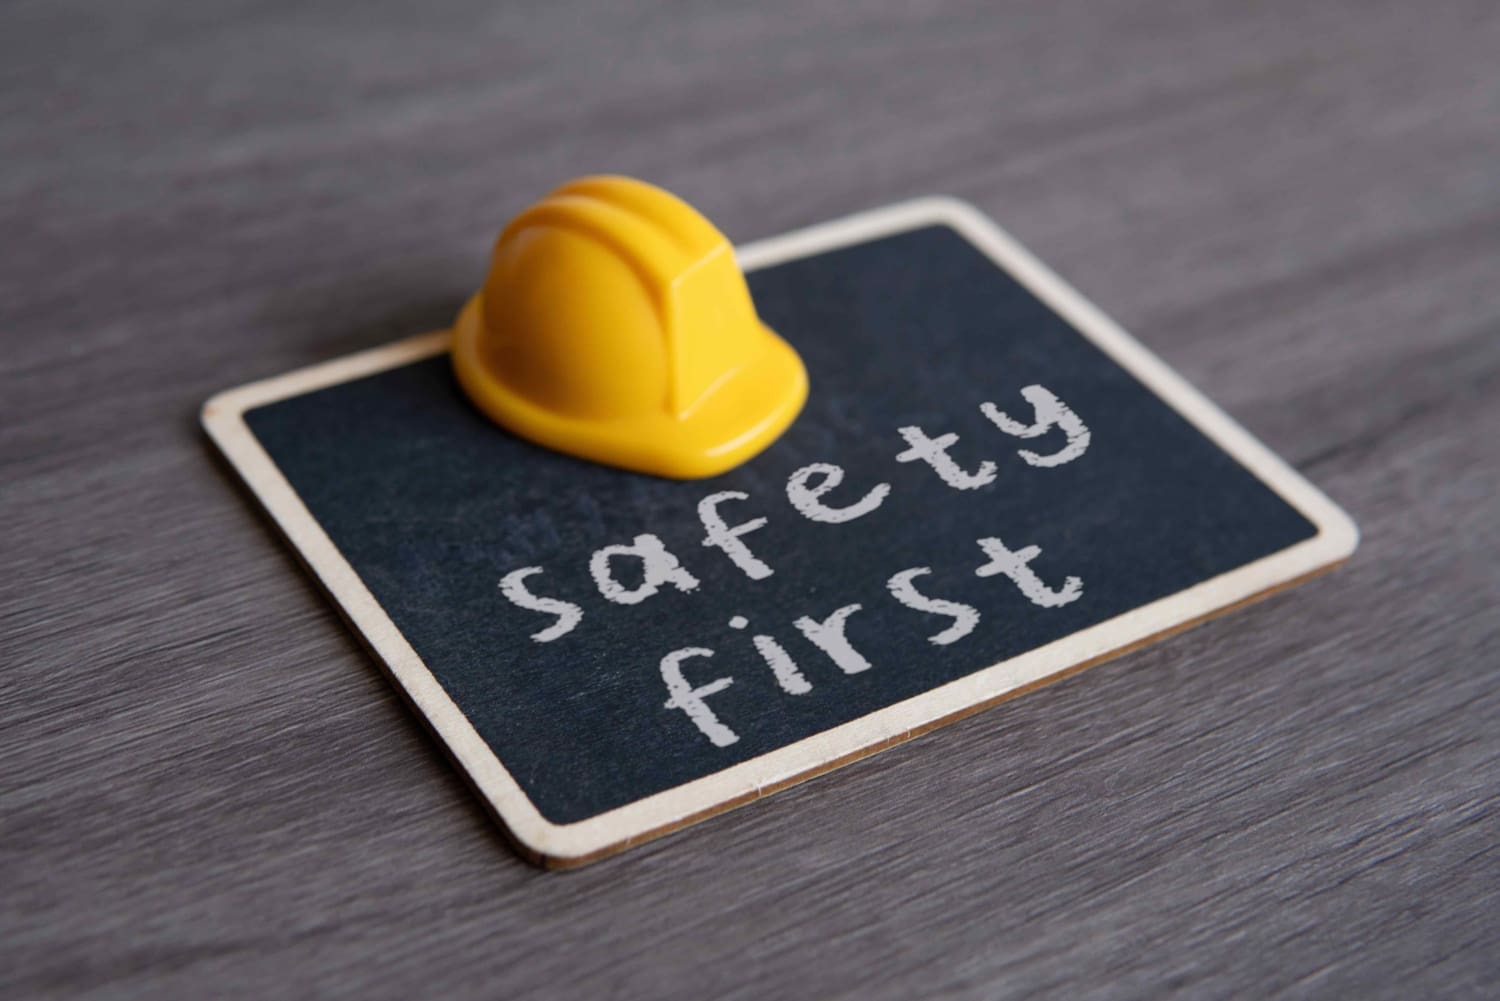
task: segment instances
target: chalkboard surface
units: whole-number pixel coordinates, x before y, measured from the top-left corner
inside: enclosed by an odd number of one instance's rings
[[[754,793],[766,776],[714,788],[714,778],[781,751],[778,781],[851,756],[856,744],[816,747],[818,736],[941,691],[943,700],[912,718],[906,732],[1031,681],[1030,675],[958,691],[952,685],[1074,636],[1094,638],[1050,661],[1037,677],[1049,676],[1331,563],[1353,545],[1352,530],[1330,550],[1323,499],[1294,503],[1274,462],[1257,473],[1132,371],[944,218],[753,269],[748,280],[763,319],[803,353],[812,387],[805,411],[785,436],[747,465],[709,481],[673,482],[596,466],[548,452],[501,432],[466,402],[443,351],[246,409],[242,419],[264,455],[477,737],[547,825],[563,829],[685,787],[701,797],[651,817],[659,829]],[[1113,621],[1196,588],[1197,599],[1129,635],[1101,635]],[[722,493],[711,508],[734,539],[710,545],[701,501]],[[636,553],[659,549],[673,569],[649,579]],[[1258,566],[1257,581],[1215,592],[1213,581]],[[624,822],[590,849],[642,835],[641,824]],[[1073,427],[1041,420],[1053,399],[1078,418]],[[890,743],[900,727],[863,736],[864,744]],[[1292,551],[1303,555],[1268,574],[1272,557]]]

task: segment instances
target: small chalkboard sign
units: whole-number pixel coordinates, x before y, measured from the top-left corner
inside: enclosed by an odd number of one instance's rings
[[[765,241],[739,252],[761,317],[803,354],[812,386],[805,412],[779,441],[745,466],[710,480],[676,483],[555,455],[504,433],[471,406],[450,373],[446,332],[426,335],[218,395],[203,411],[208,431],[528,856],[552,866],[586,862],[853,760],[1330,567],[1354,551],[1358,532],[1344,513],[971,207],[927,198]]]

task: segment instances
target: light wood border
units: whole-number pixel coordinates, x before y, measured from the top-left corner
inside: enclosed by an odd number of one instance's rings
[[[204,404],[202,425],[417,711],[437,734],[524,855],[542,865],[561,867],[583,864],[737,806],[888,747],[1329,569],[1354,553],[1359,531],[1347,514],[972,206],[952,198],[932,197],[894,205],[747,245],[737,254],[748,271],[917,228],[941,223],[958,231],[1316,525],[1317,535],[1292,547],[980,671],[769,753],[580,822],[560,825],[546,821],[435,678],[309,512],[244,422],[246,410],[442,353],[448,346],[447,331],[426,334],[221,393]]]

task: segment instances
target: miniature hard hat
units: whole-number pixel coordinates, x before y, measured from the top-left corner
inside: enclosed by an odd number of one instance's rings
[[[521,437],[564,453],[631,470],[682,479],[710,476],[735,467],[771,444],[794,421],[806,398],[808,376],[796,351],[760,322],[728,239],[691,206],[660,188],[630,178],[597,175],[566,183],[513,219],[498,238],[484,286],[464,307],[455,326],[452,352],[457,377],[469,397],[490,418]]]

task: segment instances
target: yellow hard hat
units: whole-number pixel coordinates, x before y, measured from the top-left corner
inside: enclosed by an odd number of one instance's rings
[[[518,435],[557,451],[640,472],[681,479],[710,476],[737,466],[771,444],[795,419],[807,396],[807,373],[796,351],[760,321],[729,241],[693,207],[659,187],[624,177],[595,175],[564,184],[510,222],[497,241],[484,286],[465,306],[456,323],[452,352],[457,378],[474,403],[493,420]]]

